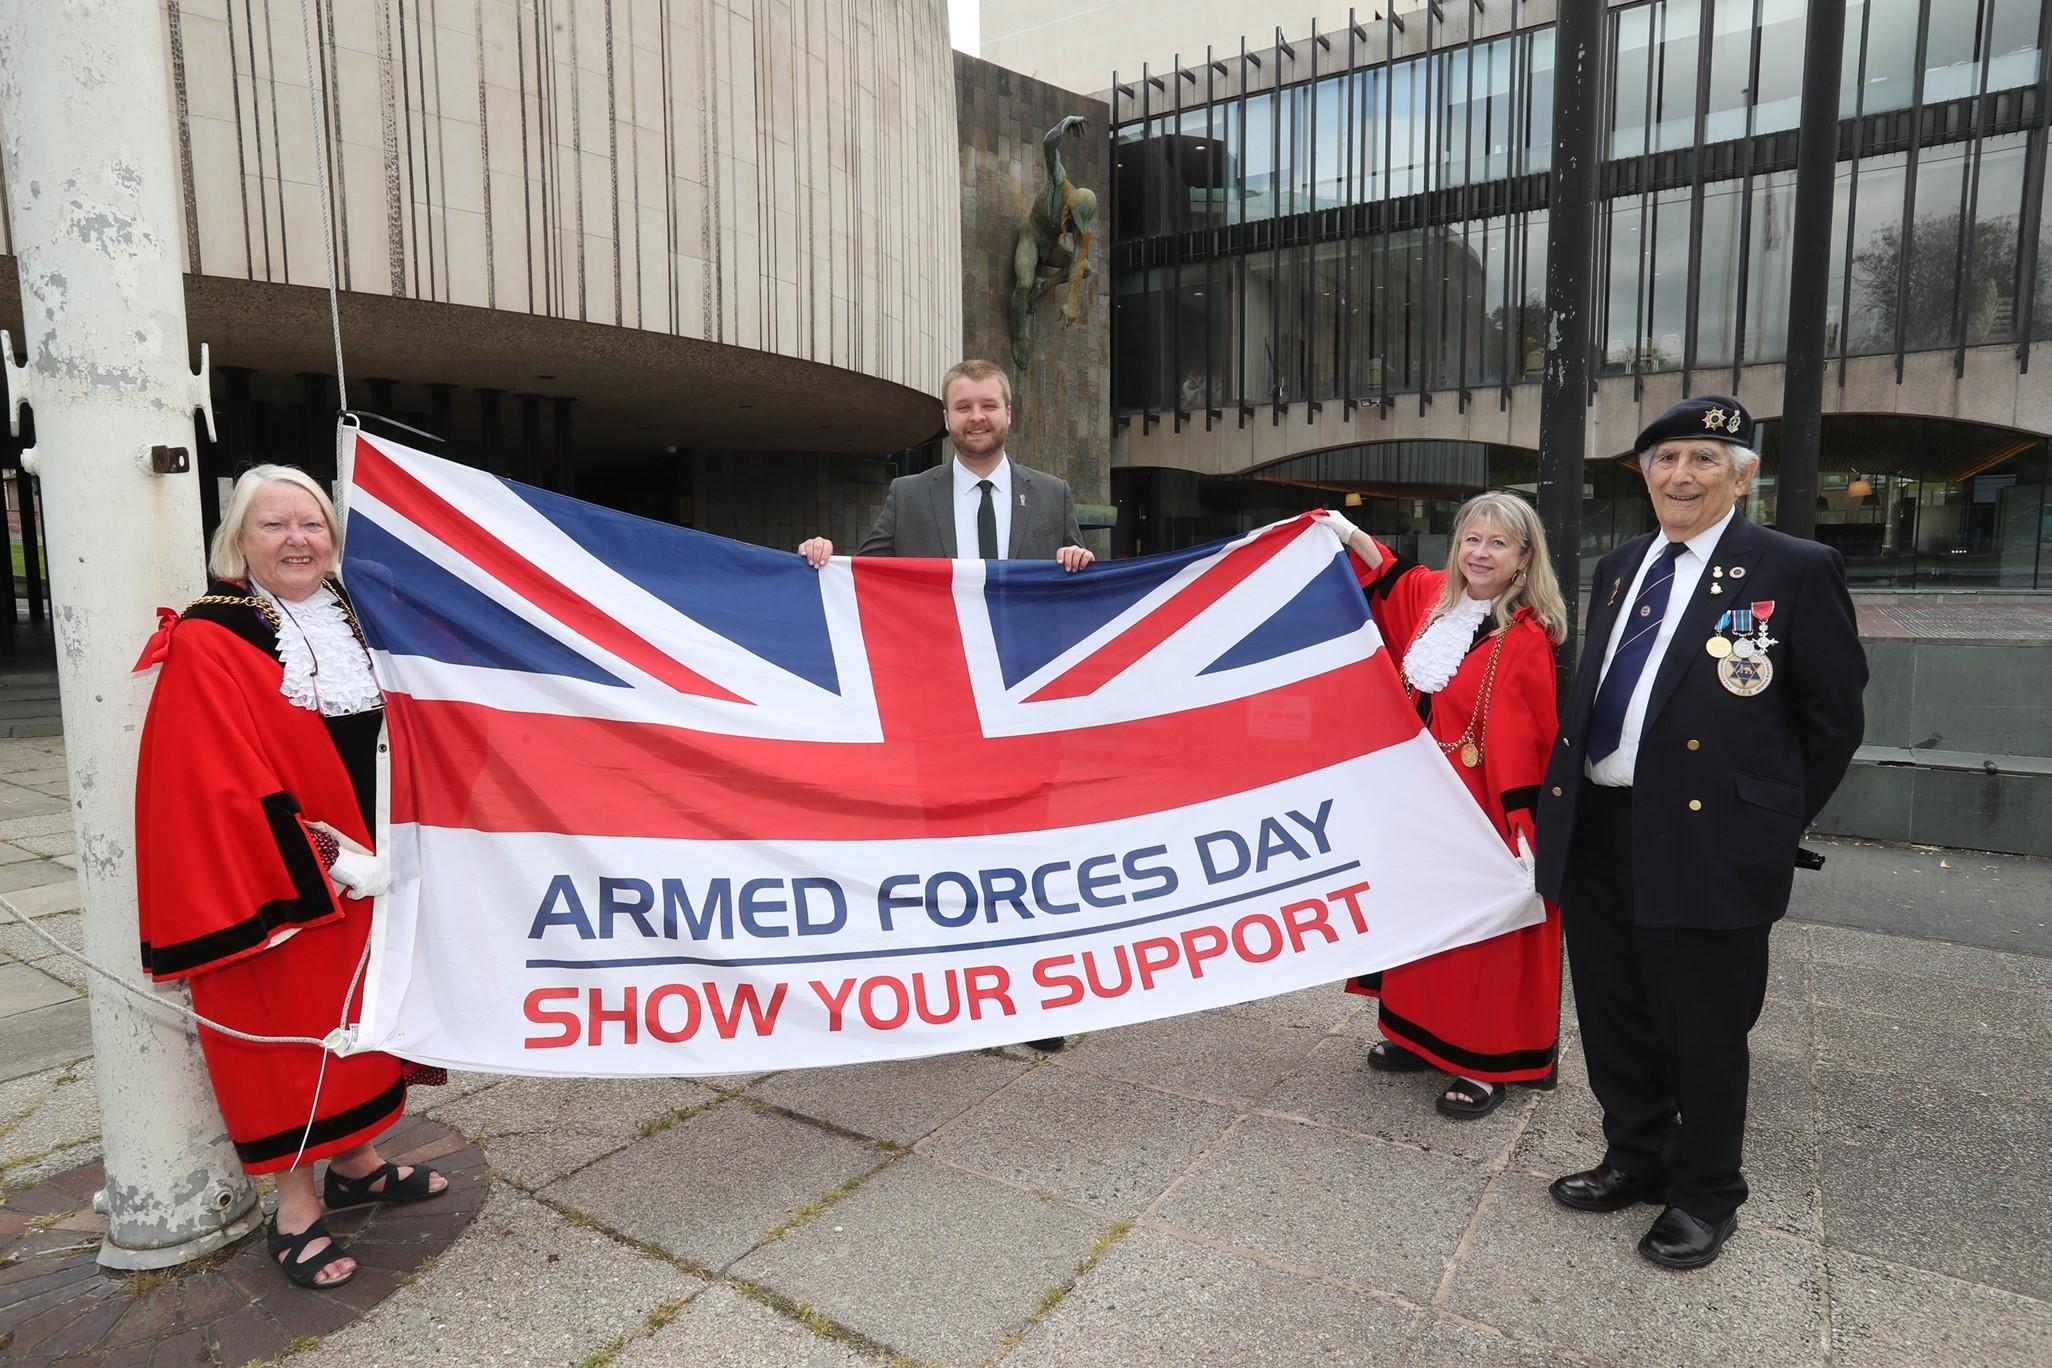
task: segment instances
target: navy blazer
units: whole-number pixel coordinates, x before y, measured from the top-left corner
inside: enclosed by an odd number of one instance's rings
[[[1636,757],[1632,805],[1633,921],[1639,926],[1726,929],[1770,923],[1785,914],[1799,839],[1843,778],[1863,734],[1867,667],[1838,551],[1758,526],[1737,512],[1718,541],[1709,565],[1725,570],[1721,579],[1704,571],[1657,668]],[[1612,627],[1655,532],[1619,546],[1598,563],[1580,664],[1538,806],[1537,888],[1548,899],[1559,899],[1584,775],[1584,743]],[[1772,681],[1754,697],[1735,695],[1720,683],[1717,660],[1704,649],[1724,611],[1771,600]]]

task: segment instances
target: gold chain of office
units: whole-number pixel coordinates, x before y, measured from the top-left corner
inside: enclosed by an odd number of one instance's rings
[[[196,597],[188,606],[187,612],[202,605],[238,606],[253,610],[276,635],[282,628],[282,619],[273,605],[261,597],[250,595],[216,595]],[[348,626],[359,645],[368,653],[368,646],[353,606],[348,597],[336,587],[335,594]]]
[[[1494,643],[1477,696],[1476,705],[1461,736],[1452,742],[1441,742],[1434,736],[1434,744],[1445,754],[1452,755],[1457,751],[1462,765],[1471,769],[1479,766],[1483,757],[1490,703],[1493,697],[1493,687],[1503,646],[1510,633],[1507,628],[1496,630]],[[1418,692],[1406,677],[1405,684],[1407,698],[1415,708]],[[1411,645],[1415,646],[1431,623],[1427,621],[1414,636]]]

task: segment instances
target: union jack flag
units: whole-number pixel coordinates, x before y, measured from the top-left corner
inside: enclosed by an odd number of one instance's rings
[[[1113,819],[1189,804],[1329,766],[1417,733],[1415,714],[1378,704],[1400,696],[1358,586],[1332,536],[1305,516],[1195,550],[1065,572],[1051,562],[838,560],[816,573],[798,557],[625,515],[359,436],[348,532],[347,579],[384,678],[403,772],[395,774],[393,821],[487,830],[722,839],[869,839],[990,834]]]
[[[346,579],[387,695],[392,764],[384,844],[396,877],[374,928],[360,1044],[452,1066],[550,1073],[710,1073],[919,1055],[1115,1025],[1328,982],[1530,922],[1537,908],[1516,866],[1408,707],[1348,562],[1327,530],[1301,517],[1205,548],[1065,572],[1052,563],[840,558],[816,572],[798,556],[634,518],[358,435],[348,501]]]

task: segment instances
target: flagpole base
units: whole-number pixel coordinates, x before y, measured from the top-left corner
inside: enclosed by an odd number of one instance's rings
[[[111,1233],[102,1242],[96,1261],[104,1268],[123,1271],[146,1271],[170,1268],[193,1261],[239,1240],[261,1226],[264,1220],[264,1210],[253,1188],[245,1189],[245,1207],[224,1225],[171,1245],[143,1248],[129,1248],[118,1245]]]

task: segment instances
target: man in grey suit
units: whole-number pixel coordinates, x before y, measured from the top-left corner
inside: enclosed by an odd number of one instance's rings
[[[1011,462],[1004,448],[1012,417],[1010,387],[1004,372],[990,361],[971,359],[955,365],[943,379],[944,421],[956,455],[945,466],[893,480],[880,516],[854,554],[944,558],[1053,559],[1073,573],[1092,562],[1094,553],[1082,546],[1073,493],[1061,478]],[[814,536],[797,549],[814,568],[822,567],[835,551],[830,539]]]
[[[1011,393],[1004,371],[988,360],[969,359],[952,367],[943,380],[944,421],[956,456],[942,467],[893,480],[882,512],[854,554],[865,556],[1004,559],[1054,559],[1071,573],[1091,564],[1093,553],[1081,544],[1073,492],[1062,478],[1010,462],[1004,446],[1011,422]],[[815,570],[825,565],[835,550],[830,539],[814,536],[797,549]],[[1026,1042],[1034,1048],[1052,1053],[1066,1043],[1058,1037]]]

